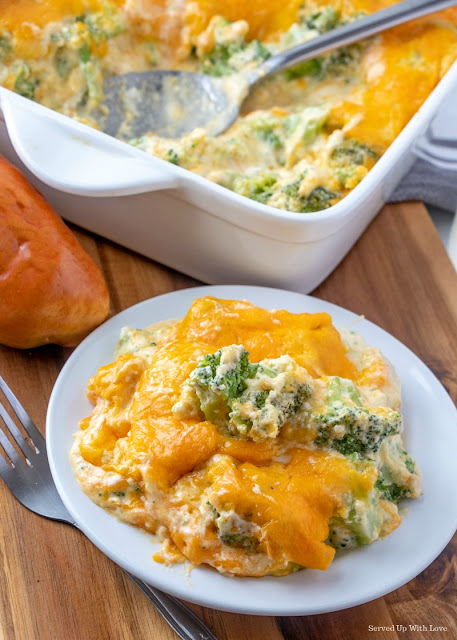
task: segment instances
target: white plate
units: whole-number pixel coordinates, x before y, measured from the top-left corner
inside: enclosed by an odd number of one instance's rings
[[[457,447],[457,411],[443,387],[431,372],[412,352],[380,328],[348,311],[319,299],[281,290],[247,286],[210,286],[183,290],[150,299],[120,313],[93,332],[75,351],[64,366],[51,395],[47,418],[47,447],[53,477],[62,499],[81,530],[107,555],[122,567],[150,584],[188,601],[223,610],[262,615],[307,615],[339,610],[369,601],[392,591],[412,579],[432,562],[447,544],[457,527],[457,503],[455,496],[457,469],[455,454]],[[195,568],[189,574],[185,565],[166,567],[153,561],[151,556],[159,547],[148,534],[137,528],[121,522],[91,502],[78,486],[69,461],[72,435],[78,428],[78,421],[89,414],[92,408],[85,395],[85,385],[98,367],[113,360],[113,352],[121,327],[128,325],[139,328],[163,319],[183,317],[194,299],[205,295],[213,295],[221,298],[246,299],[264,308],[283,308],[293,312],[329,312],[338,328],[355,325],[368,343],[378,346],[393,363],[402,381],[406,447],[417,461],[423,475],[424,496],[407,503],[407,513],[401,526],[386,539],[350,552],[338,553],[327,571],[305,570],[285,577],[241,578],[226,577],[209,568]]]

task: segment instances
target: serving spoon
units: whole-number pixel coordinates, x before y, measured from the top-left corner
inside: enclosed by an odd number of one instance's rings
[[[152,132],[160,136],[172,138],[182,136],[198,127],[203,127],[211,135],[216,136],[225,131],[237,118],[241,105],[252,87],[260,80],[275,72],[285,69],[335,48],[345,46],[411,20],[457,5],[457,0],[404,0],[397,4],[364,17],[315,38],[271,56],[256,68],[250,68],[224,78],[211,77],[205,74],[175,70],[160,70],[107,77],[104,82],[104,101],[94,116],[101,130],[120,139],[129,139]]]

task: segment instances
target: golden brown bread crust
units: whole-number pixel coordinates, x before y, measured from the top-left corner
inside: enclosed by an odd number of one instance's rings
[[[42,196],[15,167],[0,155],[0,344],[19,348],[30,348],[49,343],[71,346],[78,344],[88,333],[105,319],[109,311],[109,294],[102,274],[90,256],[86,254],[76,239]]]

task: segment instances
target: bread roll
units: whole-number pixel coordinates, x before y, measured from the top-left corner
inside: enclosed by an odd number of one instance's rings
[[[56,343],[63,346],[74,346],[107,317],[109,310],[109,294],[102,274],[90,256],[86,254],[76,239],[43,197],[16,168],[0,156],[0,344],[26,349],[50,343]]]

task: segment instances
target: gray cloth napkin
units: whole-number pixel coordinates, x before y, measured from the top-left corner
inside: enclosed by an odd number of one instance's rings
[[[457,211],[457,171],[452,171],[439,168],[420,158],[415,163],[410,171],[403,179],[390,198],[390,202],[399,202],[409,200],[420,200],[428,204],[450,211]]]

